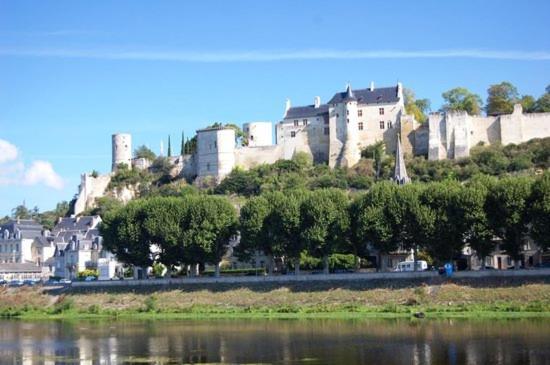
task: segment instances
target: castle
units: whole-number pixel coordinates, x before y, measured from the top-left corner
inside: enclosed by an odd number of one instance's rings
[[[273,127],[271,122],[250,122],[243,125],[247,146],[237,146],[234,129],[227,127],[206,128],[197,131],[197,147],[194,154],[169,157],[178,176],[189,180],[210,178],[219,182],[236,167],[248,169],[263,163],[273,163],[281,159],[290,159],[298,152],[304,152],[310,155],[316,163],[326,163],[331,167],[351,167],[359,161],[362,149],[378,141],[384,141],[388,152],[393,154],[397,147],[398,134],[402,137],[400,149],[407,155],[426,155],[430,160],[451,159],[469,156],[470,148],[482,142],[486,144],[500,143],[504,144],[524,142],[534,138],[550,137],[550,113],[540,113],[524,114],[520,105],[516,105],[512,114],[496,116],[471,116],[464,112],[431,113],[427,123],[420,123],[406,113],[402,84],[377,89],[372,82],[369,88],[353,90],[349,84],[345,91],[336,93],[325,105],[321,103],[320,97],[315,97],[312,105],[293,107],[287,99],[283,118],[275,127],[275,143],[273,143]],[[104,194],[110,180],[110,175],[94,176],[84,173],[75,205],[75,215],[92,205],[95,198]],[[131,134],[113,134],[112,139],[112,172],[122,163],[131,168],[145,169],[150,165],[149,161],[132,157]]]

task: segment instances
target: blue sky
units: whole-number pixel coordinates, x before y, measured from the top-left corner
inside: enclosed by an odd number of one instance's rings
[[[356,88],[367,87],[373,80],[377,86],[393,85],[398,81],[415,90],[417,96],[430,98],[433,110],[440,107],[442,91],[463,85],[486,99],[486,88],[505,79],[516,85],[521,93],[539,96],[550,81],[550,2],[546,1],[209,1],[54,1],[0,0],[0,215],[8,214],[13,207],[25,201],[27,206],[52,209],[58,201],[71,199],[76,192],[81,173],[95,169],[106,173],[110,167],[110,135],[118,130],[133,134],[134,146],[146,144],[158,152],[160,140],[170,134],[176,146],[183,130],[190,137],[196,129],[217,121],[240,123],[256,120],[280,121],[287,96],[296,105],[312,103],[315,94],[325,101],[349,82]]]

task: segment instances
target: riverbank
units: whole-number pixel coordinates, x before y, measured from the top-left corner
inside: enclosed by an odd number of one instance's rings
[[[389,282],[385,281],[353,282],[267,283],[242,285],[226,284],[171,287],[146,287],[77,289],[73,288],[54,289],[40,288],[1,288],[0,316],[23,318],[145,318],[150,319],[197,318],[351,318],[374,317],[410,317],[421,312],[427,317],[509,318],[526,317],[550,317],[550,277],[516,279],[466,280],[455,281],[441,280]]]

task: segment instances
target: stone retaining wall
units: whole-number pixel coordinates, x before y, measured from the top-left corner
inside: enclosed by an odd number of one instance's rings
[[[120,287],[130,287],[203,284],[233,284],[266,283],[305,282],[357,281],[380,280],[394,280],[398,281],[405,280],[438,278],[442,276],[436,272],[403,272],[369,273],[323,274],[306,274],[297,276],[291,275],[265,276],[231,276],[215,278],[216,277],[207,277],[160,279],[132,280],[121,280],[86,282],[74,282],[70,285],[75,288]],[[550,276],[550,269],[540,269],[536,270],[511,270],[499,271],[495,270],[477,271],[462,271],[453,273],[452,277],[457,279],[468,278],[506,278],[539,277]]]

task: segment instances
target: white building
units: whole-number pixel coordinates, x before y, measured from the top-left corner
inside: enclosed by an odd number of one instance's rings
[[[57,224],[52,231],[51,236],[55,246],[55,251],[53,259],[53,263],[55,276],[71,279],[76,278],[79,272],[89,269],[98,271],[100,279],[107,280],[114,278],[118,273],[122,265],[117,262],[114,256],[109,252],[103,249],[102,242],[102,238],[99,233],[98,226],[102,220],[99,216],[84,216],[75,218],[60,218]]]
[[[9,279],[28,279],[32,278],[36,279],[46,277],[50,274],[49,268],[44,264],[48,258],[53,255],[53,245],[47,239],[49,232],[43,229],[43,226],[31,219],[13,219],[0,226],[0,278]]]

